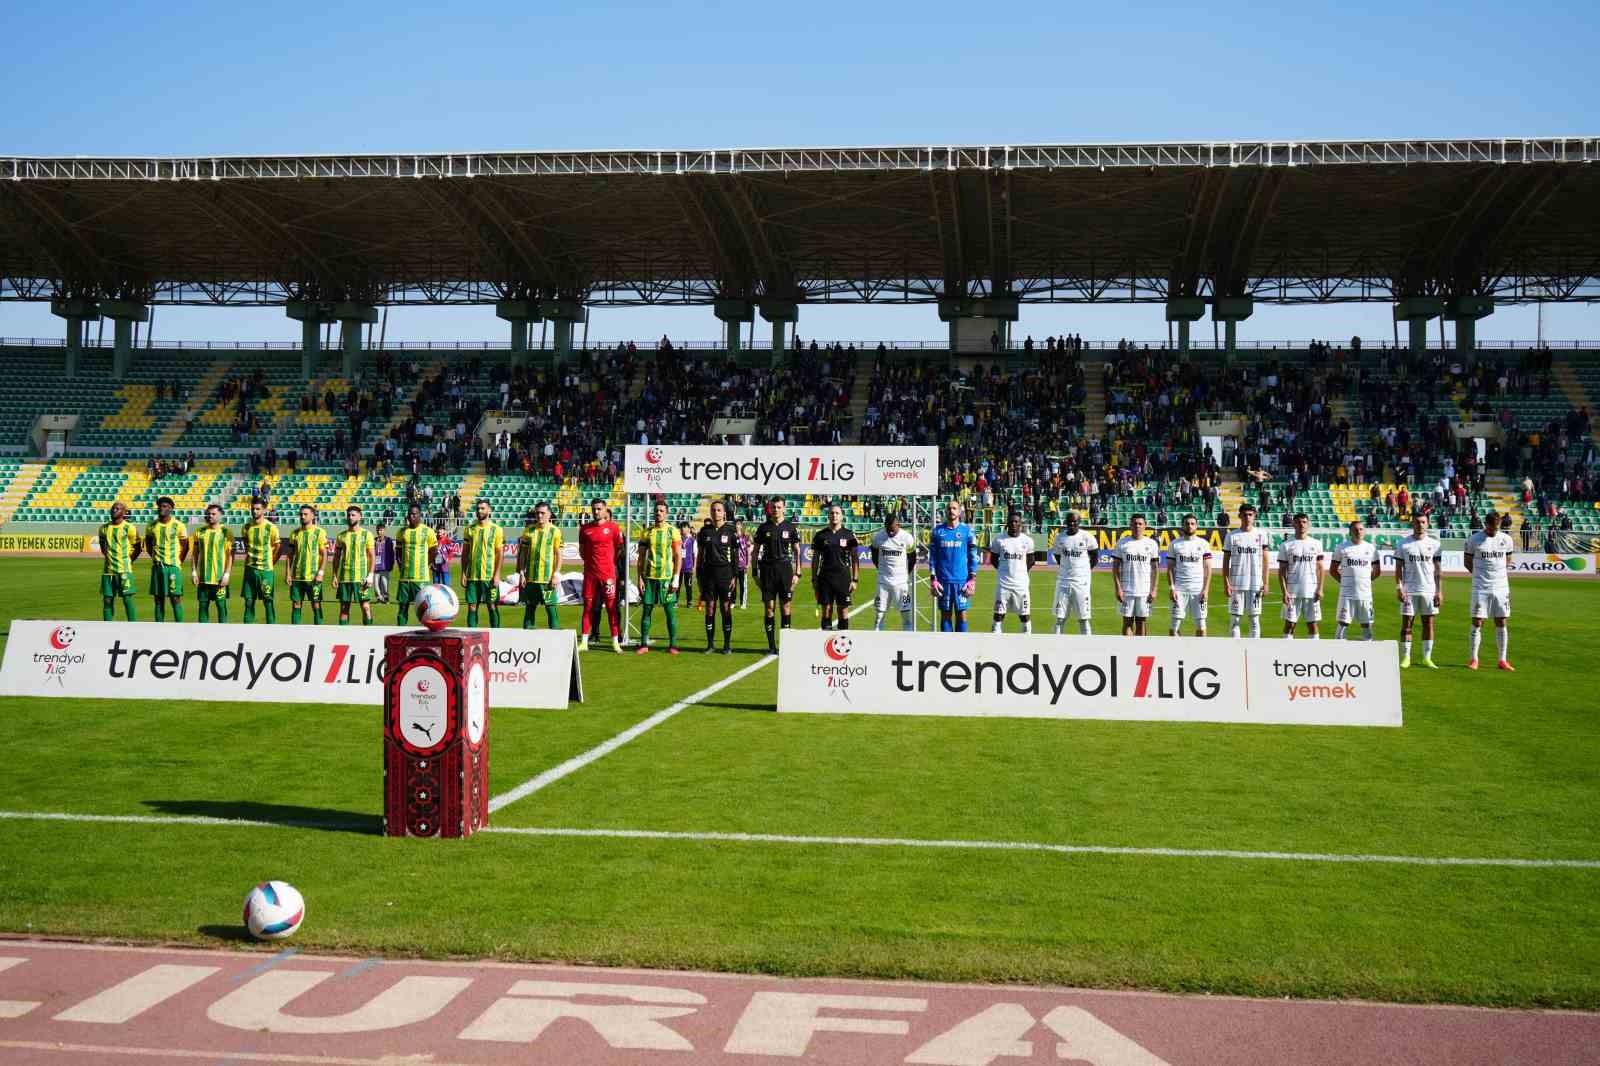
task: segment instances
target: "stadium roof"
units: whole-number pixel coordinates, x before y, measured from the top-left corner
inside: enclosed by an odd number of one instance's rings
[[[1503,302],[1594,299],[1600,284],[1600,137],[1467,140],[1311,141],[638,151],[575,151],[175,158],[0,158],[0,299],[96,296],[186,304],[277,304],[296,299],[400,303],[488,303],[500,298],[580,299],[593,305],[708,303],[720,296],[825,302],[930,302],[947,297],[1009,294],[1025,302],[1149,302],[1176,296],[1243,295],[1283,303],[1394,299],[1398,295],[1492,295]]]

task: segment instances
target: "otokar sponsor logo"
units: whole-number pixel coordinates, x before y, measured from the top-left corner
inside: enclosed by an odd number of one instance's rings
[[[381,705],[385,672],[384,638],[398,628],[314,626],[280,627],[225,625],[82,622],[68,623],[21,620],[14,622],[0,669],[0,695],[93,697],[134,699],[252,700]],[[569,631],[491,630],[489,678],[497,707],[560,708],[582,695],[573,634]],[[418,679],[417,694],[432,695],[427,682]]]
[[[948,634],[864,631],[822,640],[787,639],[780,652],[778,710],[789,712],[1072,718],[1315,725],[1401,725],[1401,712],[1396,649],[1391,641],[1330,648],[1331,641],[1285,650],[1283,641],[1232,641],[1192,638],[1053,637],[1041,635]]]

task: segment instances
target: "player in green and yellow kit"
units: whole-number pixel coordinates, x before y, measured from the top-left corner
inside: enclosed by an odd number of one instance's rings
[[[316,522],[316,509],[304,504],[299,510],[300,525],[289,537],[289,547],[292,557],[290,565],[291,619],[293,624],[300,624],[303,618],[302,603],[308,600],[311,604],[314,624],[323,624],[322,600],[324,569],[328,539],[326,531]]]
[[[408,509],[406,523],[395,538],[396,568],[398,572],[398,582],[394,599],[397,605],[396,625],[406,625],[407,613],[422,588],[431,582],[431,565],[433,553],[437,547],[437,535],[422,519],[421,505],[413,504]]]
[[[654,507],[654,524],[645,530],[638,543],[638,568],[642,610],[640,625],[640,645],[636,654],[648,654],[652,610],[660,604],[666,617],[669,640],[668,655],[677,655],[677,589],[682,567],[682,538],[680,532],[668,519],[668,506],[659,501]]]
[[[222,509],[219,504],[213,503],[206,508],[203,526],[189,537],[191,578],[196,588],[199,622],[208,622],[211,605],[216,605],[217,621],[225,624],[228,620],[227,599],[231,577],[233,543],[230,531],[221,525]]]
[[[259,498],[250,501],[251,520],[242,527],[242,534],[245,544],[245,568],[242,586],[244,601],[243,621],[250,624],[255,620],[255,603],[259,600],[264,603],[265,621],[269,624],[275,623],[275,584],[276,562],[279,555],[280,539],[278,527],[265,517],[266,502]]]
[[[334,566],[336,576],[340,626],[348,624],[351,603],[360,603],[364,624],[371,625],[373,620],[370,593],[375,577],[375,544],[372,532],[362,528],[362,512],[360,507],[351,505],[346,511],[347,529],[336,536]]]
[[[165,621],[165,604],[170,600],[174,621],[184,622],[184,614],[182,601],[183,587],[181,565],[189,551],[188,533],[185,524],[174,516],[175,503],[169,496],[162,496],[157,500],[158,518],[147,525],[144,535],[145,552],[152,558],[151,590],[153,597],[155,622]]]
[[[519,541],[517,567],[522,576],[521,601],[525,611],[523,628],[536,628],[537,612],[541,606],[545,609],[547,628],[559,628],[557,609],[559,598],[554,582],[563,547],[562,533],[552,523],[549,503],[539,502],[527,516],[525,529]]]
[[[120,501],[111,504],[110,520],[99,527],[98,534],[99,547],[104,559],[100,584],[104,621],[113,621],[115,600],[122,598],[126,620],[137,621],[134,599],[136,591],[133,563],[141,553],[140,540],[134,526],[127,521],[128,506]]]
[[[501,624],[498,586],[503,560],[504,530],[490,518],[492,509],[488,500],[480,499],[475,504],[476,521],[466,526],[463,536],[462,571],[464,597],[467,607],[467,625],[474,628],[478,623],[478,604],[487,605],[490,628]]]

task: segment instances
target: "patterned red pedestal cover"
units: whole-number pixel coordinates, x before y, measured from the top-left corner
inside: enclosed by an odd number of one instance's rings
[[[390,635],[385,639],[384,763],[385,769],[384,831],[388,836],[468,837],[488,824],[488,775],[489,637],[485,631],[447,629],[439,632],[416,631]]]

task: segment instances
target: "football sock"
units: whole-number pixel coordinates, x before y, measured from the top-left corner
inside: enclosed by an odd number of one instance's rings
[[[468,606],[467,615],[467,625],[470,627],[476,627],[478,624],[478,617],[479,613],[476,605]]]
[[[407,624],[407,615],[408,609],[406,604],[402,603],[397,606],[396,625],[403,625]]]
[[[955,632],[969,632],[968,622],[964,619],[956,621],[955,626]]]
[[[181,623],[185,621],[183,604],[181,599],[172,599],[171,604],[174,621]]]
[[[1424,659],[1431,659],[1434,642],[1432,639],[1424,639],[1423,644],[1423,655]]]
[[[947,617],[941,618],[940,626],[941,632],[949,633],[953,631],[953,622]],[[108,613],[110,609],[108,606]],[[109,621],[109,613],[108,618]]]
[[[219,599],[215,603],[217,614],[217,621],[224,624],[228,622],[228,610],[226,600]]]
[[[705,636],[706,644],[708,648],[714,646],[716,621],[713,616],[707,615],[704,622]]]
[[[1180,633],[1180,628],[1175,626],[1169,629],[1169,637],[1177,637]]]
[[[137,614],[134,597],[130,595],[124,595],[122,598],[125,616],[128,621],[137,621]]]
[[[768,644],[769,648],[775,646],[776,641],[775,620],[771,615],[764,618],[764,631]]]
[[[1401,643],[1403,658],[1409,658],[1411,653],[1412,645],[1412,641],[1409,639],[1403,639]]]
[[[547,627],[552,629],[559,628],[559,624],[557,610],[555,604],[546,604],[545,608],[546,612]],[[669,613],[669,619],[674,614]]]
[[[1238,639],[1241,635],[1240,615],[1230,615],[1230,637]]]
[[[498,603],[491,603],[487,610],[490,628],[499,628],[501,625],[501,615]],[[613,635],[615,635],[615,625],[613,625]]]
[[[1295,630],[1291,629],[1286,631],[1284,635],[1286,639],[1292,640],[1296,638]]]
[[[1022,625],[1022,630],[1024,634],[1031,634],[1032,632],[1031,619],[1024,619]]]
[[[880,611],[875,612],[875,621],[874,626],[875,630],[882,631],[885,627],[886,612]]]
[[[782,617],[781,629],[787,629],[792,627],[792,616],[786,613]]]
[[[670,646],[676,646],[678,630],[676,603],[670,600],[662,605],[665,616]],[[551,628],[555,628],[554,615],[554,608],[551,608],[552,621]]]
[[[342,613],[339,618],[339,626],[348,626],[350,623],[350,619],[348,614],[344,614]]]
[[[243,614],[243,621],[246,623],[253,623],[255,616],[255,601],[246,599]],[[401,608],[400,616],[402,621],[404,617],[404,608]]]
[[[264,601],[265,613],[265,619],[268,624],[276,624],[275,600],[268,599]]]
[[[1250,634],[1251,638],[1259,639],[1261,635],[1260,619],[1259,616],[1252,616],[1250,628]]]
[[[1002,633],[1002,622],[998,621],[995,621],[992,626],[991,633]]]
[[[843,630],[848,630],[850,627],[849,615],[842,610],[838,619],[837,628]]]
[[[299,604],[291,604],[291,622],[296,625],[301,624],[303,615],[302,608]]]
[[[1053,627],[1053,634],[1060,635],[1064,632],[1065,618],[1056,618]]]
[[[1079,622],[1080,632],[1081,635],[1091,635],[1091,629],[1089,620],[1086,618],[1080,618]]]
[[[370,625],[374,624],[374,620],[370,611],[368,611],[363,613],[363,625]]]
[[[115,597],[103,597],[103,620],[108,622],[114,620],[114,611]]]
[[[902,623],[903,630],[912,630],[914,625],[913,613],[910,609],[901,611]]]
[[[1481,627],[1472,627],[1469,631],[1469,647],[1470,651],[1469,660],[1476,660],[1479,656],[1482,632]]]
[[[1320,640],[1320,630],[1312,631],[1308,634],[1310,639],[1315,640]]]
[[[163,597],[155,597],[153,601],[153,608],[154,620],[162,623],[165,619],[165,602]]]
[[[1496,635],[1499,661],[1505,661],[1508,659],[1509,635],[1509,626],[1497,628]]]
[[[1371,642],[1374,638],[1372,625],[1368,624],[1364,624],[1363,626],[1364,640]]]
[[[1334,638],[1336,640],[1344,640],[1347,632],[1347,624],[1343,623],[1338,623],[1336,627]]]
[[[723,647],[727,648],[731,646],[731,639],[733,627],[732,619],[730,615],[724,614],[721,621],[721,627],[723,643]]]
[[[650,636],[652,607],[647,605],[642,608],[642,612],[640,622],[640,637],[641,645],[647,644]]]

